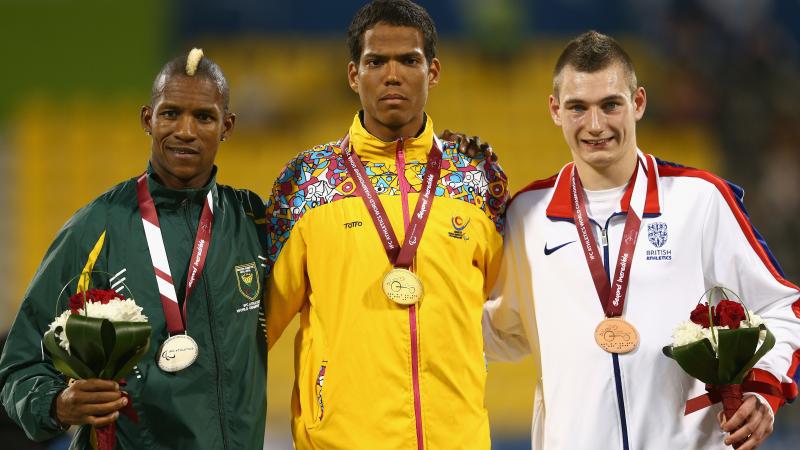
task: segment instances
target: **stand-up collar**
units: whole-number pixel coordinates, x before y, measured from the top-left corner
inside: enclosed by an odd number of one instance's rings
[[[154,177],[153,178],[154,170],[151,163],[148,163],[147,171],[148,175],[148,188],[156,206],[158,207],[162,206],[179,205],[185,200],[200,204],[204,202],[210,189],[216,206],[218,200],[216,179],[217,169],[216,165],[212,168],[211,177],[206,185],[197,189],[173,189],[165,186]]]
[[[365,161],[395,160],[398,146],[402,141],[406,161],[425,161],[435,138],[432,121],[429,116],[425,115],[422,131],[416,136],[403,138],[389,142],[383,141],[370,133],[364,128],[359,113],[356,113],[349,131],[351,144],[360,158]]]
[[[658,174],[655,159],[652,155],[647,155],[637,149],[638,162],[637,167],[638,172],[635,183],[630,183],[625,193],[621,199],[616,212],[627,213],[631,207],[642,217],[655,217],[660,215],[660,194]],[[574,220],[573,208],[571,194],[571,178],[574,167],[574,162],[570,162],[562,168],[555,183],[554,193],[546,211],[548,217],[552,219],[563,219]]]

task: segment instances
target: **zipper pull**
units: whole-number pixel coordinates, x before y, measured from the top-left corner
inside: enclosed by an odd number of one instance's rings
[[[608,245],[608,240],[607,229],[603,228],[602,230],[601,228],[601,242],[603,247],[607,247]]]

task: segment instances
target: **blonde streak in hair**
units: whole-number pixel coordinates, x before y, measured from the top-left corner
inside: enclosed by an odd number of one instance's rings
[[[193,48],[190,52],[187,58],[186,65],[185,69],[188,76],[194,76],[196,72],[198,65],[201,60],[203,56],[203,49]]]

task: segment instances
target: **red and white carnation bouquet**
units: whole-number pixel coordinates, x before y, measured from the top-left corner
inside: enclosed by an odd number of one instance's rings
[[[742,384],[746,376],[753,367],[775,344],[775,338],[765,325],[763,319],[752,311],[747,310],[738,296],[726,288],[715,287],[705,293],[700,302],[690,314],[688,320],[680,323],[673,333],[672,344],[663,348],[664,354],[673,359],[691,376],[705,383],[708,394],[688,401],[685,413],[689,414],[718,401],[722,401],[725,418],[730,419],[743,403]],[[718,294],[719,300],[717,304],[713,305],[713,294]],[[737,301],[732,300],[728,294],[733,294]]]
[[[128,299],[113,290],[89,289],[81,291],[69,298],[69,309],[60,314],[49,326],[44,336],[44,345],[50,354],[55,367],[68,378],[85,379],[95,378],[113,380],[124,385],[124,378],[149,350],[151,329],[141,307],[132,299]],[[100,450],[112,450],[116,441],[116,423],[95,429],[94,440]],[[139,421],[135,411],[129,403],[121,412],[133,421]]]

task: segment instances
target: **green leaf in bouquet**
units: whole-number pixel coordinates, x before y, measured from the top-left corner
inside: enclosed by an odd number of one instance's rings
[[[759,328],[740,328],[736,329],[722,329],[718,331],[719,377],[720,384],[740,384],[742,380],[736,381],[737,375],[752,357],[755,354],[760,330]]]
[[[702,340],[681,346],[664,348],[664,353],[676,361],[685,372],[691,376],[707,384],[719,384],[718,379],[718,369],[719,363],[711,343],[706,338]]]
[[[68,377],[76,379],[85,379],[90,378],[94,375],[91,370],[77,358],[71,355],[57,343],[53,332],[49,331],[44,336],[44,345],[50,354],[56,369]]]
[[[149,337],[144,345],[137,348],[135,352],[131,354],[127,361],[116,373],[113,377],[114,380],[120,380],[126,376],[133,368],[144,356],[148,351],[150,347],[150,342]]]
[[[106,346],[113,345],[114,329],[109,320],[73,314],[69,316],[66,326],[66,332],[73,355],[77,357],[92,370],[93,377],[97,378],[104,367],[106,362]]]
[[[149,348],[149,341],[151,328],[147,323],[137,322],[111,322],[115,332],[115,337],[113,345],[108,354],[107,362],[101,373],[101,378],[111,379],[118,381],[130,372],[133,367],[143,356]]]
[[[734,382],[737,383],[741,383],[747,374],[764,355],[774,347],[775,343],[775,337],[767,328],[763,323],[757,329],[757,330],[766,332],[764,341],[755,353],[742,367],[740,371],[736,376]]]

